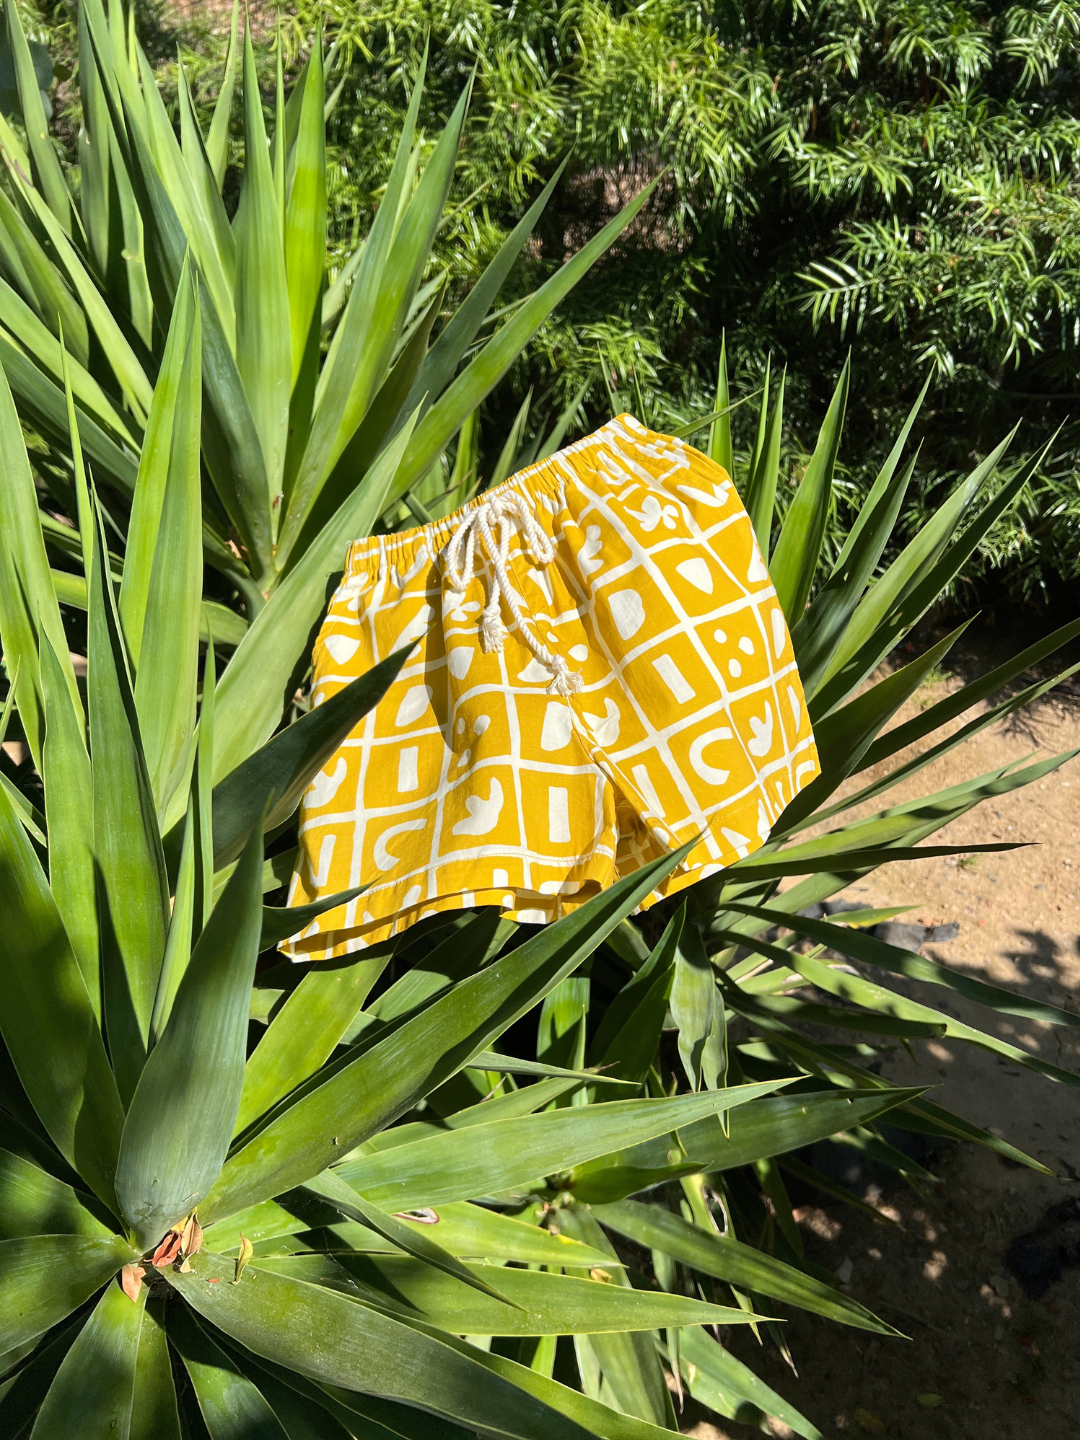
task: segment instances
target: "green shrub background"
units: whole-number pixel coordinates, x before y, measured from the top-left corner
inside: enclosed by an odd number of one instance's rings
[[[434,135],[475,67],[475,88],[455,190],[458,207],[440,237],[439,258],[463,294],[564,155],[573,157],[516,284],[525,294],[657,172],[665,176],[647,217],[566,302],[486,409],[485,451],[491,464],[528,389],[539,427],[586,385],[582,427],[605,418],[613,401],[663,429],[711,409],[722,332],[726,331],[734,394],[760,387],[767,357],[787,369],[783,471],[793,489],[849,347],[856,377],[835,531],[845,530],[928,370],[934,381],[920,424],[927,432],[906,524],[908,534],[1003,433],[1021,423],[1015,454],[1030,454],[1058,431],[1048,457],[1013,513],[996,528],[967,577],[976,589],[959,603],[987,600],[994,566],[993,593],[1042,603],[1080,571],[1075,534],[1080,505],[1074,416],[1080,336],[1077,55],[1080,7],[1052,0],[1032,5],[925,3],[700,4],[679,0],[626,4],[590,0],[442,1],[302,0],[298,6],[259,9],[268,98],[273,81],[277,22],[287,69],[298,65],[301,41],[319,20],[338,49],[328,84],[342,86],[330,127],[332,230],[343,251],[371,222],[425,38],[432,51],[421,121]],[[161,67],[169,70],[178,45],[212,100],[228,26],[224,10],[140,6],[140,32]],[[63,59],[70,24],[63,4],[39,12]],[[736,417],[736,446],[750,448],[754,405]]]

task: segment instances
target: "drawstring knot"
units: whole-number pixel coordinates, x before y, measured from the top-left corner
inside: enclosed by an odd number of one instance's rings
[[[540,565],[547,566],[555,557],[555,544],[539,524],[526,499],[510,489],[476,506],[461,519],[443,555],[450,588],[446,600],[454,606],[464,602],[466,588],[474,573],[478,535],[491,562],[494,572],[486,605],[479,620],[480,643],[486,654],[502,652],[505,634],[500,602],[504,599],[527,647],[542,666],[554,673],[547,693],[564,696],[582,690],[582,676],[570,670],[564,658],[553,653],[542,643],[523,614],[507,571],[511,539],[515,528],[520,530],[524,546]]]

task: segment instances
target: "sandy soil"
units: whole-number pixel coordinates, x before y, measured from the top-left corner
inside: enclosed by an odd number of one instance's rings
[[[1009,1242],[1035,1225],[1050,1205],[1080,1193],[1080,1096],[1075,1089],[1043,1078],[982,1050],[950,1041],[915,1042],[913,1059],[898,1047],[882,1068],[897,1084],[933,1084],[933,1099],[1015,1144],[1055,1173],[1051,1176],[1010,1164],[981,1146],[958,1146],[931,1164],[943,1183],[922,1198],[903,1185],[883,1198],[902,1228],[866,1218],[839,1204],[811,1205],[799,1211],[808,1255],[847,1276],[847,1289],[910,1338],[893,1341],[794,1315],[786,1328],[798,1378],[774,1350],[758,1350],[749,1332],[738,1332],[732,1348],[829,1436],[841,1434],[965,1440],[1075,1440],[1080,1423],[1080,1269],[1068,1270],[1038,1303],[1027,1299],[1005,1262]],[[1074,759],[1039,783],[986,802],[935,836],[930,843],[1029,842],[1028,848],[973,860],[933,859],[878,871],[843,897],[866,905],[912,905],[909,918],[929,925],[958,921],[958,938],[923,951],[959,971],[1080,1013],[1080,833],[1076,821],[1080,766]],[[927,794],[1034,752],[1040,757],[1080,747],[1080,688],[1074,680],[1029,710],[997,723],[902,786],[897,800]],[[1055,1064],[1080,1072],[1080,1031],[1002,1017],[933,987],[903,981],[903,990]],[[951,658],[949,672],[918,692],[900,720],[989,669],[1034,637],[982,630]],[[733,1422],[719,1428],[687,1409],[683,1428],[701,1440],[739,1440],[756,1432]]]

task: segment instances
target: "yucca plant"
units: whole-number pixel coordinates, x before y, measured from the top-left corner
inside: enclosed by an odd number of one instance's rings
[[[118,593],[109,570],[106,517],[86,479],[75,429],[69,443],[87,577],[88,668],[84,693],[67,672],[64,618],[48,566],[31,468],[7,388],[0,388],[5,484],[4,641],[35,657],[34,687],[10,686],[3,725],[33,696],[41,717],[41,763],[0,788],[0,904],[8,955],[0,1018],[6,1054],[0,1127],[1,1424],[13,1435],[235,1436],[238,1423],[270,1436],[556,1436],[643,1440],[676,1430],[680,1387],[726,1416],[779,1418],[809,1440],[820,1432],[710,1334],[712,1326],[755,1325],[781,1339],[776,1312],[789,1305],[885,1335],[895,1332],[802,1256],[783,1172],[831,1187],[793,1152],[832,1135],[921,1173],[875,1131],[875,1121],[982,1143],[1030,1165],[1012,1146],[864,1068],[877,1042],[949,1033],[1075,1084],[1074,1077],[830,961],[829,954],[952,988],[1000,1011],[1075,1025],[1076,1017],[967,979],[855,929],[887,912],[845,915],[846,925],[802,919],[796,911],[886,862],[939,852],[913,844],[979,798],[1046,773],[1063,758],[991,776],[799,843],[800,827],[843,807],[830,794],[874,744],[897,746],[928,732],[1077,632],[1076,623],[908,725],[873,738],[942,647],[847,700],[858,670],[834,659],[845,642],[868,669],[900,638],[1023,476],[978,507],[989,463],[940,512],[947,517],[866,586],[899,504],[898,458],[835,573],[855,575],[850,592],[821,575],[799,636],[824,762],[817,805],[786,815],[765,848],[690,892],[650,947],[628,916],[679,854],[633,874],[568,918],[522,941],[493,911],[442,917],[347,962],[257,969],[258,956],[344,895],[289,912],[263,904],[292,866],[287,823],[300,793],[394,676],[397,656],[278,733],[214,786],[217,702],[213,645],[208,645],[197,725],[181,715],[156,658],[175,632],[197,648],[199,500],[191,466],[170,465],[160,503],[168,561],[130,544]],[[843,408],[842,387],[772,553],[778,584],[797,587],[781,563],[801,497],[813,498],[800,573],[828,497]],[[169,344],[190,457],[197,435],[199,308],[193,284]],[[194,754],[181,826],[165,831],[154,782],[189,737]],[[142,658],[135,664],[123,620],[124,583],[146,593]],[[804,1022],[862,1035],[857,1045],[808,1040]],[[516,1023],[539,1006],[533,1054]],[[821,618],[831,604],[848,612],[830,637]],[[760,939],[767,925],[786,927],[789,940]],[[806,877],[779,896],[776,879]]]
[[[214,778],[220,778],[272,735],[303,671],[328,590],[349,541],[398,513],[405,496],[422,519],[425,496],[464,495],[470,484],[464,444],[452,476],[446,450],[551,311],[609,247],[646,201],[647,189],[536,291],[498,313],[492,308],[558,181],[553,177],[461,304],[448,314],[445,276],[432,270],[433,243],[444,216],[469,95],[467,87],[442,133],[429,144],[416,131],[423,65],[372,229],[334,275],[328,274],[324,74],[319,39],[286,101],[280,73],[269,144],[250,37],[233,39],[211,126],[202,135],[181,68],[177,136],[124,5],[90,0],[79,6],[79,82],[83,119],[77,187],[52,146],[16,4],[4,7],[25,124],[25,140],[0,116],[0,358],[21,418],[34,436],[46,541],[63,603],[86,605],[79,534],[53,517],[76,514],[64,383],[70,386],[78,435],[108,518],[110,550],[118,576],[132,544],[144,546],[144,586],[170,462],[201,468],[198,566],[205,580],[200,630],[232,653],[218,692]],[[231,114],[240,70],[245,162],[238,206],[231,220],[222,201]],[[198,342],[189,358],[202,409],[192,432],[190,403],[176,396],[184,361],[168,347],[187,350],[197,308]],[[128,582],[119,603],[134,662],[140,659],[143,596]],[[181,762],[157,796],[171,824],[183,814],[185,789]],[[22,720],[35,761],[41,748],[37,721],[30,703]],[[195,677],[189,655],[180,684],[189,711]],[[31,688],[32,655],[19,683]]]
[[[677,854],[525,941],[490,911],[425,922],[391,945],[315,968],[273,964],[272,948],[346,895],[290,912],[263,903],[292,870],[297,797],[394,676],[394,659],[309,713],[292,703],[329,582],[356,534],[451,508],[477,484],[476,406],[560,292],[544,287],[469,354],[526,228],[429,345],[441,298],[425,289],[423,236],[441,211],[455,144],[441,139],[422,174],[407,134],[381,217],[353,264],[352,290],[311,282],[330,328],[292,373],[280,494],[296,495],[328,396],[348,391],[308,517],[289,531],[268,479],[271,350],[287,331],[263,321],[258,345],[245,328],[264,296],[240,279],[274,267],[258,237],[284,244],[291,364],[294,279],[287,221],[323,107],[317,47],[266,151],[253,87],[245,87],[249,159],[230,249],[216,203],[225,121],[199,136],[183,96],[178,146],[121,14],[81,7],[87,131],[78,214],[22,89],[29,157],[3,129],[9,188],[0,192],[6,288],[0,288],[0,638],[9,685],[2,722],[29,750],[23,767],[0,769],[0,900],[8,968],[0,995],[1,1426],[12,1435],[235,1435],[588,1437],[643,1440],[674,1430],[681,1387],[724,1415],[778,1417],[806,1438],[819,1431],[702,1328],[746,1323],[782,1341],[779,1306],[892,1333],[803,1257],[782,1174],[829,1187],[794,1151],[831,1135],[920,1173],[882,1138],[875,1120],[1023,1154],[914,1091],[888,1087],[868,1066],[877,1045],[934,1034],[972,1041],[1070,1084],[1077,1078],[879,983],[893,974],[951,989],[1000,1011],[1076,1026],[1076,1017],[969,979],[860,930],[887,911],[816,922],[797,913],[886,863],[948,851],[919,843],[979,800],[1045,775],[1068,756],[1002,771],[852,823],[844,817],[1056,681],[1031,686],[860,791],[844,783],[943,727],[1080,632],[1076,622],[903,725],[885,728],[950,643],[875,681],[875,674],[1023,487],[1028,467],[993,489],[1003,444],[949,497],[914,539],[883,566],[916,457],[904,459],[914,411],[834,567],[821,554],[849,379],[845,372],[795,496],[779,480],[782,397],[766,394],[749,463],[734,463],[723,368],[708,445],[740,484],[790,622],[821,749],[822,776],[786,813],[765,846],[643,926],[627,918]],[[529,452],[522,412],[489,480],[560,440],[574,409]],[[855,1045],[808,1039],[806,1023],[852,1034]],[[376,337],[395,304],[392,340],[378,365]],[[236,344],[220,337],[232,293]],[[267,525],[244,530],[245,505]]]
[[[655,1333],[672,1363],[713,1375],[783,1415],[789,1410],[700,1328],[755,1322],[753,1307],[657,1290],[637,1278],[595,1219],[631,1233],[641,1217],[616,1203],[648,1182],[708,1166],[757,1162],[908,1101],[918,1092],[880,1087],[857,1097],[831,1087],[787,1099],[783,1076],[726,1085],[670,1087],[657,1057],[667,993],[688,1037],[686,967],[713,984],[699,946],[676,920],[611,1005],[595,1038],[602,1064],[583,1071],[581,1024],[569,1066],[548,1053],[566,1047],[567,984],[680,856],[641,869],[565,920],[518,944],[495,912],[458,916],[342,963],[256,971],[258,956],[343,895],[289,911],[263,905],[292,856],[264,855],[305,787],[393,678],[403,657],[393,657],[281,732],[213,786],[217,706],[213,642],[208,643],[197,726],[182,709],[158,659],[174,637],[197,649],[199,500],[193,464],[170,464],[161,499],[161,536],[143,574],[141,548],[129,544],[118,594],[110,572],[105,514],[88,482],[74,425],[70,441],[87,585],[88,663],[84,693],[72,680],[60,605],[47,564],[31,469],[7,386],[0,386],[6,534],[20,541],[4,566],[4,638],[34,657],[32,686],[10,686],[2,725],[32,694],[41,716],[40,807],[8,776],[0,790],[0,914],[8,944],[0,1021],[6,1055],[0,1121],[0,1423],[10,1435],[165,1437],[207,1430],[211,1436],[381,1436],[466,1435],[649,1440],[676,1424]],[[711,1275],[859,1326],[887,1328],[813,1274],[667,1215],[672,1235],[657,1245]],[[198,412],[199,309],[194,287],[177,311],[169,347],[188,440],[173,456],[193,456]],[[158,781],[193,748],[180,833],[164,830]],[[500,1038],[543,998],[540,1060],[495,1050]],[[135,663],[123,619],[124,584],[145,594],[141,659]],[[580,1389],[556,1375],[557,1336],[572,1336]],[[249,1016],[266,1026],[249,1042]]]

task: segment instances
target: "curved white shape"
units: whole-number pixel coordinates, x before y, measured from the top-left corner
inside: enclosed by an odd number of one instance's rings
[[[712,495],[696,487],[688,485],[680,485],[676,486],[677,491],[688,499],[692,500],[711,508],[721,508],[727,503],[730,489],[729,482],[721,482],[712,486]]]
[[[396,650],[417,641],[428,631],[435,613],[434,608],[429,604],[424,604],[410,622],[403,629],[397,637],[392,648]]]
[[[552,700],[547,703],[541,734],[541,750],[547,752],[560,750],[567,745],[572,735],[573,725],[571,713],[565,702],[560,700]]]
[[[725,726],[704,733],[692,742],[689,751],[690,763],[699,777],[709,783],[719,786],[726,783],[730,774],[729,770],[715,767],[707,763],[703,757],[704,749],[711,744],[732,739],[734,734],[729,727]]]
[[[394,723],[399,728],[413,723],[422,716],[430,704],[432,693],[432,686],[420,684],[411,687],[401,700]]]
[[[552,582],[547,570],[534,567],[529,567],[526,572],[529,577],[542,592],[549,606],[554,606],[554,594]]]
[[[577,566],[582,577],[585,578],[603,567],[605,561],[599,557],[602,549],[602,536],[601,527],[597,525],[588,525],[585,532],[586,538],[577,555]]]
[[[801,728],[802,716],[802,705],[798,694],[794,686],[790,684],[787,687],[787,695],[793,719],[796,735]]]
[[[812,761],[802,762],[796,769],[795,774],[795,786],[796,790],[800,790],[804,784],[803,777],[811,777],[815,776],[818,770],[817,764]]]
[[[754,716],[749,716],[749,722],[754,738],[748,742],[747,748],[752,755],[759,758],[766,756],[772,748],[774,732],[774,717],[770,702],[765,702],[765,716],[760,719]]]
[[[747,581],[753,583],[768,579],[768,571],[755,540],[752,545],[752,554],[750,564],[747,571]]]
[[[712,594],[714,586],[712,573],[706,560],[700,557],[693,557],[682,562],[676,566],[676,571],[684,579],[700,591],[706,594]]]
[[[606,697],[604,701],[605,715],[599,716],[584,711],[584,718],[592,733],[593,738],[598,745],[609,748],[617,743],[620,730],[621,714],[618,706],[612,698]]]
[[[316,892],[325,888],[329,878],[329,873],[337,838],[336,834],[331,833],[323,837],[320,845],[318,862],[317,866],[311,864],[310,853],[308,857],[309,867],[314,888]]]
[[[355,655],[360,643],[359,639],[344,634],[332,634],[326,638],[323,646],[337,664],[345,664]]]
[[[613,620],[620,636],[624,640],[632,638],[640,629],[645,621],[645,610],[640,596],[635,589],[625,589],[607,595],[607,599]]]
[[[400,823],[382,832],[374,843],[373,856],[376,866],[383,872],[391,870],[400,862],[399,858],[390,853],[387,847],[389,841],[398,834],[425,829],[427,821],[421,818]]]
[[[478,795],[470,795],[464,800],[469,817],[454,824],[452,834],[457,835],[482,835],[490,833],[496,826],[503,807],[504,795],[499,779],[492,777],[489,797],[486,801]]]
[[[772,640],[775,658],[779,659],[787,643],[787,629],[782,611],[778,608],[772,610],[771,615]]]
[[[525,669],[517,674],[517,679],[522,682],[531,684],[551,681],[553,677],[553,672],[541,664],[539,660],[534,657],[529,662]]]
[[[450,674],[456,679],[461,679],[465,677],[472,663],[475,652],[471,646],[457,646],[448,651],[447,663]]]
[[[305,802],[305,809],[321,808],[332,800],[346,777],[348,767],[345,755],[339,755],[332,773],[323,770],[314,777]]]

